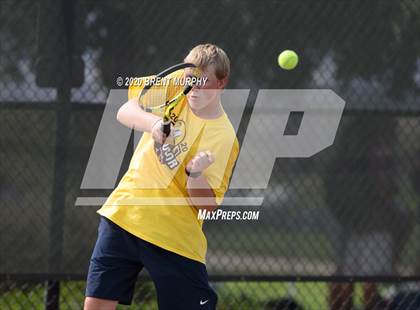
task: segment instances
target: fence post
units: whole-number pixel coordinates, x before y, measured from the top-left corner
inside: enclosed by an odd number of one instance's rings
[[[49,270],[48,279],[46,283],[45,306],[46,310],[59,310],[60,284],[58,279],[53,279],[52,274],[62,273],[61,268],[63,235],[66,177],[67,139],[71,108],[72,69],[74,12],[76,1],[61,0],[58,4],[53,1],[48,1],[44,2],[45,7],[41,12],[47,11],[51,13],[44,25],[44,31],[51,31],[51,22],[55,22],[58,29],[57,34],[45,37],[46,46],[40,46],[40,50],[45,52],[55,60],[51,63],[56,65],[57,100],[55,105],[56,127],[55,156],[52,201],[50,212],[49,241]],[[54,47],[54,52],[47,50]]]

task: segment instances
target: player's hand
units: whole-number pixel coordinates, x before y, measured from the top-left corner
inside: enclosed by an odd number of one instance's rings
[[[167,137],[166,136],[162,130],[163,122],[163,121],[161,118],[160,120],[156,121],[153,126],[151,130],[151,134],[154,141],[159,143],[162,144],[164,143]]]
[[[187,170],[191,173],[201,172],[203,171],[210,166],[214,162],[214,158],[210,151],[205,151],[201,152],[200,152],[193,157],[187,165]]]

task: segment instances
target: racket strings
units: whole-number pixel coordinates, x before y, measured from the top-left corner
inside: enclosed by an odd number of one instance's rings
[[[144,79],[144,89],[140,92],[138,100],[140,106],[144,111],[152,113],[167,119],[172,111],[192,88],[194,79],[201,76],[201,69],[189,66],[191,67],[186,67],[173,71],[167,75],[162,74],[146,77]]]

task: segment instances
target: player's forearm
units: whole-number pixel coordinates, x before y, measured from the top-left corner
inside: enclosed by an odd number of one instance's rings
[[[207,181],[203,175],[196,178],[188,177],[187,184],[187,189],[191,203],[198,209],[204,209],[210,212],[216,209],[217,207],[215,196],[213,191]]]
[[[117,114],[117,120],[124,125],[128,127],[139,131],[146,132],[151,132],[153,126],[160,118],[154,114],[146,112],[140,108],[137,102],[137,98],[133,98],[125,103],[119,110]]]

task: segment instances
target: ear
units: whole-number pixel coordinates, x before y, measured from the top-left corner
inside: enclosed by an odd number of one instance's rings
[[[218,89],[224,89],[226,86],[228,82],[228,77],[226,77],[220,80],[217,80],[217,85]]]

